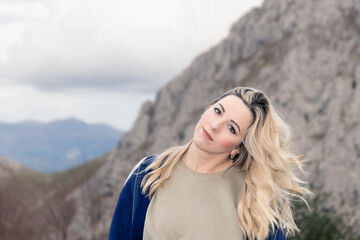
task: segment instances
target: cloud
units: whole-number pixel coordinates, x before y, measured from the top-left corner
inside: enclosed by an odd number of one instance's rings
[[[43,18],[48,16],[49,14],[48,9],[43,5],[37,2],[33,1],[2,1],[1,3],[0,14],[0,18],[1,22],[5,22],[28,21],[34,19]]]
[[[262,0],[247,1],[231,0],[216,1],[212,0],[134,0],[128,1],[106,0],[0,0],[0,100],[6,104],[0,105],[0,116],[2,121],[11,122],[29,119],[44,121],[74,117],[93,123],[98,122],[107,123],[124,130],[129,129],[136,116],[141,104],[146,100],[153,99],[158,88],[183,70],[198,55],[217,43],[226,36],[231,26],[250,6],[259,5]]]
[[[214,1],[202,0],[195,1],[187,0],[178,1],[172,0],[155,0],[151,1],[139,0],[126,1],[110,0],[64,0],[60,1],[54,0],[34,0],[30,1],[1,2],[0,18],[8,20],[0,24],[0,34],[2,29],[13,29],[0,47],[0,83],[23,84],[31,85],[41,89],[55,91],[75,88],[89,88],[123,92],[132,91],[148,91],[153,92],[189,64],[194,57],[219,40],[220,36],[225,37],[231,25],[243,12],[242,3],[237,0]]]

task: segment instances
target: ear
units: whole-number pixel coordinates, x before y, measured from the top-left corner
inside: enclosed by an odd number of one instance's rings
[[[231,159],[232,158],[237,154],[239,153],[239,152],[238,148],[234,149],[233,149],[230,154]]]

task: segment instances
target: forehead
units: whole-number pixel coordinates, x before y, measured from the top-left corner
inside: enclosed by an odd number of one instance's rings
[[[234,95],[230,95],[221,99],[216,103],[218,103],[222,104],[225,108],[226,105],[229,109],[228,110],[229,112],[238,113],[242,113],[247,112],[251,113],[249,109],[245,104],[241,98]]]
[[[242,99],[234,95],[229,95],[218,101],[215,105],[218,104],[222,104],[225,109],[225,114],[226,114],[239,124],[241,129],[247,129],[250,125],[252,121],[252,114],[250,110],[245,104]]]

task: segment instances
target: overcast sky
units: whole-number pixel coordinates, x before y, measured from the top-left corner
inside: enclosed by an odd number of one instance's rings
[[[229,33],[231,25],[252,8],[261,5],[262,0],[245,1],[237,0],[126,0],[0,0],[0,122],[17,122],[25,120],[33,120],[45,122],[71,117],[75,117],[89,123],[105,123],[123,130],[130,129],[141,105],[146,100],[153,100],[158,89],[189,65],[196,56],[217,44]]]

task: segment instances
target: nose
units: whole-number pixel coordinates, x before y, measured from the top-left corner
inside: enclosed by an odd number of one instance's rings
[[[210,123],[210,127],[212,131],[217,132],[219,130],[222,123],[222,121],[220,120],[216,120]]]
[[[213,123],[210,123],[210,127],[212,131],[213,131],[217,130],[215,129]]]

